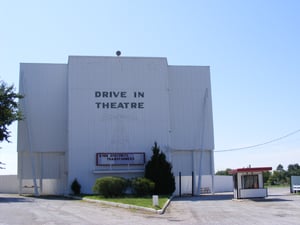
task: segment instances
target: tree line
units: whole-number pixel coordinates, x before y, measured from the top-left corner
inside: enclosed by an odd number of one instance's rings
[[[269,171],[263,172],[263,176],[264,182],[266,185],[289,185],[290,183],[290,177],[293,176],[300,176],[300,166],[297,162],[296,164],[289,164],[287,168],[288,169],[284,169],[283,165],[281,164],[278,165],[275,170],[271,172]],[[230,171],[233,169],[228,168],[225,170],[221,170],[216,172],[215,175],[230,175]]]

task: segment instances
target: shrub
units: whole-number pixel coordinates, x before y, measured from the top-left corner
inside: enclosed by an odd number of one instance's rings
[[[153,193],[155,187],[155,183],[149,179],[143,177],[139,177],[132,180],[131,185],[132,185],[133,193],[138,196],[142,196],[154,194]]]
[[[156,141],[152,149],[153,154],[151,158],[146,165],[145,170],[145,177],[155,182],[155,188],[154,193],[157,194],[167,195],[172,194],[175,190],[175,180],[174,176],[172,172],[172,165],[166,159],[166,155],[162,152],[160,152],[160,148],[158,147]]]
[[[75,195],[79,195],[81,192],[81,186],[77,180],[76,178],[75,178],[71,185],[71,189]]]
[[[93,192],[97,194],[100,194],[107,198],[110,197],[116,197],[124,195],[124,193],[128,185],[126,179],[119,177],[105,177],[97,179],[93,187]]]

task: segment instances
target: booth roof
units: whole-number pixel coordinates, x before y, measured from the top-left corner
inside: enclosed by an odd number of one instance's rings
[[[252,167],[254,168],[248,167],[250,168],[240,168],[229,171],[229,174],[234,174],[246,172],[262,172],[272,170],[272,167]]]

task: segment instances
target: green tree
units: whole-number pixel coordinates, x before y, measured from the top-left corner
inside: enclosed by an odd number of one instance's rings
[[[23,97],[19,94],[15,93],[15,89],[13,85],[7,85],[4,81],[0,81],[0,142],[6,141],[9,142],[10,132],[7,127],[12,124],[14,121],[22,119],[22,115],[20,111],[19,112],[18,104],[17,100]],[[0,165],[5,165],[4,163],[0,162]],[[0,166],[0,169],[4,169],[4,168]]]
[[[23,97],[19,94],[15,93],[15,89],[13,85],[8,86],[4,81],[0,81],[0,142],[5,141],[9,142],[10,132],[7,127],[12,124],[14,121],[23,119],[20,111],[18,107],[18,103],[17,100]]]
[[[5,168],[1,166],[6,164],[3,164],[5,163],[0,162],[0,169],[5,169]]]
[[[216,172],[215,175],[226,175],[224,176],[230,175],[229,172],[233,169],[228,168],[225,170],[221,170]]]
[[[276,169],[278,171],[284,171],[284,168],[282,164],[279,164]]]
[[[261,174],[263,175],[263,180],[264,184],[269,184],[269,182],[268,182],[271,176],[272,175],[270,171],[265,171]]]
[[[286,172],[281,164],[280,163],[277,167],[277,168],[272,174],[269,178],[268,183],[272,185],[277,185],[288,184],[289,182],[287,170]]]
[[[172,194],[175,190],[175,180],[174,176],[172,172],[172,165],[166,159],[166,157],[164,153],[160,151],[160,149],[155,141],[153,148],[152,146],[152,149],[153,155],[146,165],[145,170],[145,177],[151,180],[155,183],[155,187],[154,192],[156,194]]]
[[[299,176],[300,174],[300,166],[297,162],[296,164],[292,164],[288,165],[288,174],[289,178],[291,176]]]

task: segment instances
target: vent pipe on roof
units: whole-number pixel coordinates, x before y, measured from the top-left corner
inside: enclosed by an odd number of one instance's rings
[[[116,55],[119,57],[121,55],[121,51],[117,50],[119,51],[116,51]]]

